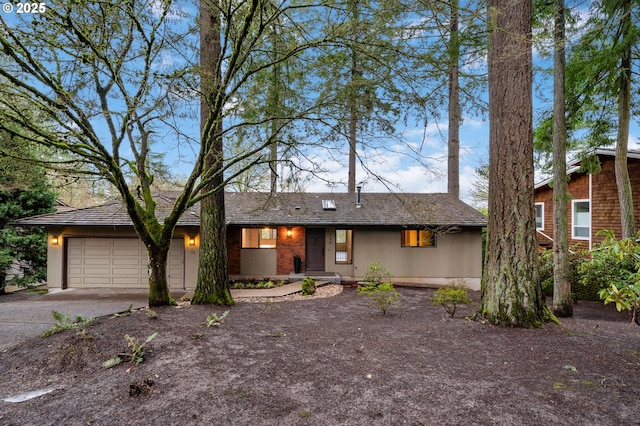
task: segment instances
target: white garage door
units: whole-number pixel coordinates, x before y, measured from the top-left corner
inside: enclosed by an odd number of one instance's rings
[[[107,287],[132,288],[148,288],[148,257],[146,249],[139,239],[135,238],[67,238],[67,287],[74,288]],[[175,289],[184,289],[184,242],[180,239],[173,239],[170,251],[167,268],[170,288]]]

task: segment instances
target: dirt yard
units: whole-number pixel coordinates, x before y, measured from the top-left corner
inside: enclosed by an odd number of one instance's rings
[[[128,316],[101,318],[80,333],[71,329],[44,339],[38,337],[0,353],[0,425],[113,425],[117,424],[172,425],[399,425],[403,424],[526,425],[558,424],[619,425],[640,424],[640,326],[629,324],[629,317],[597,302],[578,302],[574,318],[563,320],[563,326],[548,324],[542,329],[505,329],[465,319],[478,305],[461,306],[452,320],[442,307],[429,303],[433,290],[400,288],[401,306],[384,317],[351,287],[332,297],[277,302],[237,303],[220,326],[205,327],[205,318],[214,311],[221,315],[224,309],[202,306],[156,308],[157,318],[152,319],[142,310]],[[159,335],[146,346],[146,357],[141,364],[124,363],[108,370],[101,364],[126,350],[125,333],[142,340],[156,331]],[[8,398],[39,390],[52,391],[24,402],[6,402]]]

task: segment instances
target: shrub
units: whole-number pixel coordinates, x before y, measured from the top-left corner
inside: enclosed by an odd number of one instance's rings
[[[450,316],[453,317],[455,313],[458,304],[466,304],[472,301],[468,296],[468,290],[465,283],[462,279],[460,282],[451,282],[448,286],[437,289],[431,300],[434,305],[442,305]]]
[[[640,231],[635,239],[629,238],[620,240],[616,239],[613,231],[599,231],[598,235],[604,235],[604,240],[599,244],[591,262],[585,263],[586,267],[590,265],[602,274],[606,274],[607,281],[606,286],[599,291],[599,295],[604,304],[615,303],[617,311],[629,310],[632,317],[632,322],[637,321],[637,315],[640,308],[640,245],[638,241],[640,237]]]
[[[382,311],[383,315],[393,306],[399,306],[400,296],[392,283],[387,282],[378,285],[368,284],[362,285],[358,287],[358,293],[367,296],[371,298],[369,305],[376,307]]]
[[[590,259],[591,253],[586,250],[574,250],[569,252],[569,260],[570,274],[569,278],[571,285],[572,295],[575,300],[599,300],[597,292],[602,288],[597,282],[582,283],[581,278],[581,272],[582,264]],[[543,250],[538,255],[538,269],[543,292],[544,296],[553,297],[554,277],[553,250]]]
[[[381,266],[379,260],[378,262],[372,263],[369,268],[363,279],[367,283],[371,285],[378,285],[389,282],[392,278],[392,274],[388,272],[385,268]]]
[[[302,294],[305,295],[312,295],[316,292],[315,279],[312,277],[305,277],[302,284]]]
[[[385,268],[381,266],[379,261],[372,263],[364,277],[365,284],[358,287],[358,293],[366,296],[371,299],[369,306],[377,307],[385,315],[389,308],[399,305],[400,296],[390,280],[392,276]]]

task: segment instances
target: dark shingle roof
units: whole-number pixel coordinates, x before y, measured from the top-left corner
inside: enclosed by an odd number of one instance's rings
[[[245,192],[229,192],[225,194],[226,222],[232,225],[274,225],[291,226],[295,225],[342,226],[352,225],[375,226],[397,225],[408,226],[422,225],[439,226],[466,226],[477,227],[486,226],[486,218],[476,210],[451,195],[440,193],[415,193],[403,194],[381,193],[362,193],[360,208],[356,203],[356,195],[345,193],[279,193],[274,196],[267,193]],[[50,226],[54,225],[95,226],[131,226],[131,222],[121,202],[113,201],[99,206],[17,220],[15,225],[27,225]],[[163,220],[170,208],[176,193],[168,192],[157,198],[159,219]],[[182,226],[199,226],[199,206],[194,206],[183,215],[178,224]],[[322,200],[334,200],[336,209],[324,209]]]

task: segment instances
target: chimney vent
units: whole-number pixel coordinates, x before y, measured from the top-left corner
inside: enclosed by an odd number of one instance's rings
[[[357,186],[357,197],[356,208],[361,208],[361,191],[362,187],[361,186]]]

